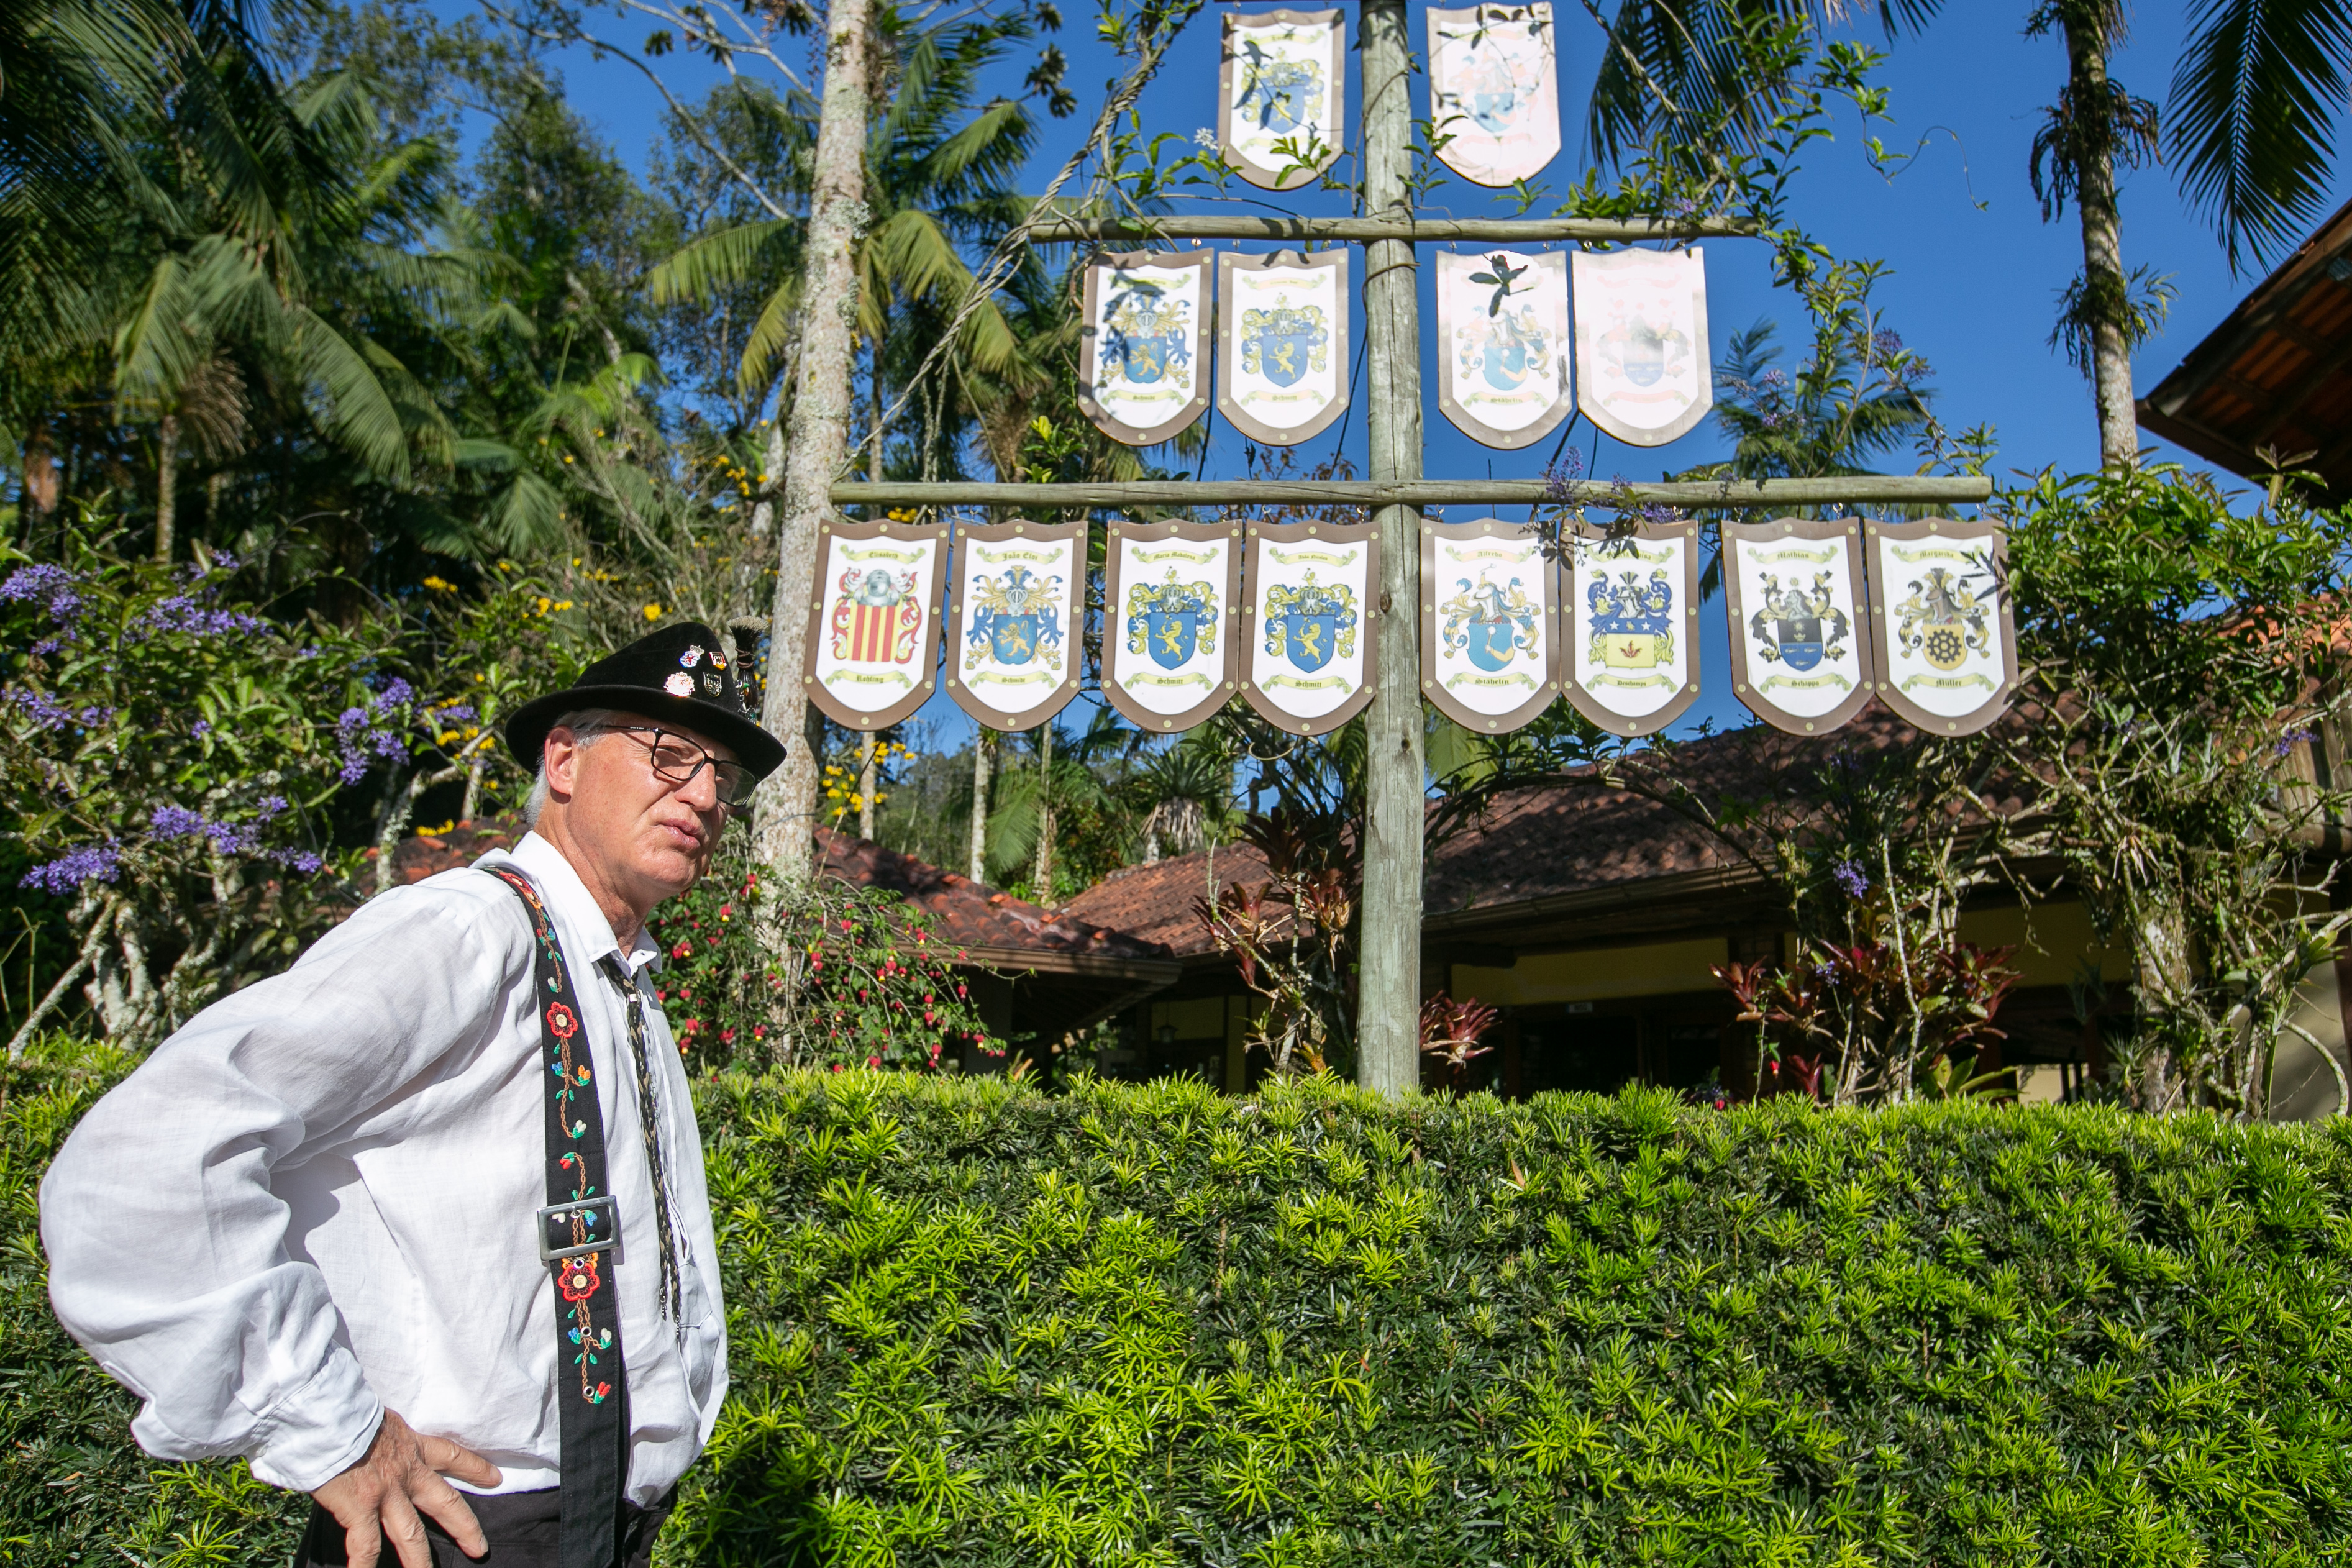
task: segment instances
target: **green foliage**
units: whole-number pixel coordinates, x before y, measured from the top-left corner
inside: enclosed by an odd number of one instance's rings
[[[2352,1143],[2343,1127],[2247,1127],[2085,1107],[2002,1110],[1966,1102],[1824,1116],[1787,1100],[1727,1112],[1686,1110],[1664,1093],[1382,1102],[1312,1079],[1234,1100],[1181,1081],[1132,1089],[1085,1081],[1062,1099],[1002,1082],[856,1072],[720,1077],[700,1099],[730,1312],[734,1390],[658,1552],[664,1564],[2319,1564],[2352,1544],[2352,1404],[2334,1370],[2351,1348],[2338,1302],[2352,1280]],[[142,1460],[126,1438],[132,1404],[54,1327],[34,1232],[34,1184],[68,1125],[128,1061],[58,1042],[13,1073],[0,1137],[11,1236],[0,1269],[0,1528],[13,1563],[284,1562],[301,1500],[257,1487],[238,1465],[167,1466]]]
[[[823,881],[796,891],[790,907],[780,908],[755,867],[734,862],[656,910],[647,929],[667,955],[659,992],[680,1047],[695,1066],[765,1068],[771,1065],[937,1068],[968,1041],[1001,1057],[956,966],[967,955],[937,937],[924,911],[896,895]],[[781,923],[772,949],[761,940],[762,921]]]
[[[1216,1563],[2315,1563],[2345,1550],[2349,1409],[2331,1366],[2347,1346],[2335,1300],[2352,1268],[2352,1162],[2341,1130],[2246,1128],[2081,1109],[1999,1111],[1964,1103],[1829,1116],[1786,1107],[1692,1112],[1661,1094],[1382,1103],[1312,1080],[1236,1101],[1193,1085],[1084,1086],[1055,1100],[1004,1085],[854,1074],[721,1080],[704,1103],[734,1331],[735,1394],[664,1548],[673,1563],[954,1564]]]

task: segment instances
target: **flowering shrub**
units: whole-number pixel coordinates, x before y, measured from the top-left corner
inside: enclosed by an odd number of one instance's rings
[[[377,721],[388,694],[370,685],[393,640],[383,626],[279,626],[225,602],[237,563],[223,555],[179,568],[89,554],[74,565],[0,563],[0,638],[17,653],[0,695],[0,806],[33,863],[21,885],[70,900],[76,956],[43,1000],[52,1009],[82,980],[109,1034],[136,1041],[157,1037],[222,991],[288,963],[337,900],[335,879],[319,873],[341,868],[322,808],[348,780],[354,757],[380,755],[401,742]]]
[[[803,892],[791,910],[781,910],[756,869],[738,864],[659,908],[647,928],[666,952],[659,993],[682,1051],[710,1067],[785,1065],[863,1066],[936,1070],[968,1040],[995,1057],[1003,1047],[989,1037],[958,965],[965,954],[936,939],[924,914],[897,897],[829,882]],[[782,968],[761,948],[759,922],[781,919],[789,964]]]

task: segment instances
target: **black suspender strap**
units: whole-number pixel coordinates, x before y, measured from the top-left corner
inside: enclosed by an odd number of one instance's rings
[[[600,1102],[576,995],[551,916],[528,878],[506,865],[483,868],[509,885],[524,902],[535,938],[533,993],[541,1024],[545,1091],[546,1206],[540,1210],[536,1226],[540,1255],[550,1266],[558,1324],[558,1399],[561,1443],[562,1568],[613,1568],[617,1553],[627,1467],[627,1401],[617,1294],[609,1274],[619,1259],[618,1213],[608,1183]]]

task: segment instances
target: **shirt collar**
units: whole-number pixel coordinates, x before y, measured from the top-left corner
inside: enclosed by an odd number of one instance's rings
[[[617,955],[632,973],[661,965],[662,952],[642,923],[631,947],[625,951],[614,938],[608,920],[568,859],[549,841],[533,832],[526,835],[508,857],[530,877],[557,917],[592,946],[584,961],[592,966],[609,955]]]

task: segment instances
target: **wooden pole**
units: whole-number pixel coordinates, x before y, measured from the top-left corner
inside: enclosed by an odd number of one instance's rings
[[[1376,686],[1367,714],[1366,834],[1360,926],[1359,1082],[1375,1091],[1402,1095],[1418,1088],[1422,896],[1425,799],[1423,715],[1419,694],[1420,508],[1391,500],[1374,510],[1381,547]],[[1365,393],[1370,479],[1394,486],[1421,480],[1423,454],[1416,251],[1411,237],[1382,237],[1367,243],[1363,291],[1368,371]],[[1366,0],[1361,8],[1360,55],[1366,214],[1412,229],[1412,60],[1405,0]]]
[[[1572,218],[1441,219],[1391,213],[1362,217],[1312,217],[1270,215],[1151,216],[1123,217],[1068,217],[1042,220],[1028,235],[1035,244],[1103,240],[1191,239],[1333,240],[1363,243],[1385,240],[1625,243],[1645,240],[1755,237],[1761,226],[1753,219],[1709,218],[1683,221]]]
[[[1083,507],[1122,508],[1260,504],[1405,506],[1579,504],[1608,509],[1616,503],[1660,503],[1692,510],[1724,509],[1765,510],[1864,503],[1964,505],[1987,502],[1994,489],[1990,478],[1859,475],[1821,479],[1615,484],[1584,481],[1558,486],[1540,480],[1379,480],[1369,481],[1261,480],[1138,481],[1093,483],[892,482],[878,484],[844,481],[831,487],[835,504],[899,507],[996,506],[1022,508]]]
[[[847,450],[858,296],[855,243],[865,215],[863,157],[868,110],[867,59],[869,0],[831,0],[826,12],[826,53],[807,239],[800,379],[790,416],[762,724],[786,746],[786,761],[755,795],[752,836],[755,857],[788,886],[805,879],[812,872],[812,831],[817,816],[818,760],[802,681],[809,607],[814,595],[818,529],[830,511],[828,489],[843,471]]]

